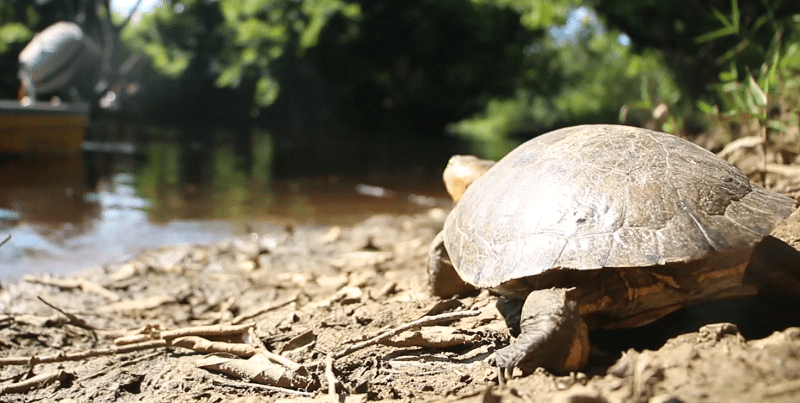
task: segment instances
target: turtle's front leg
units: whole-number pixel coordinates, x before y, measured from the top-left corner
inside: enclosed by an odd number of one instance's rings
[[[459,276],[452,264],[450,260],[443,241],[443,231],[437,234],[430,247],[429,251],[428,264],[429,286],[433,295],[443,298],[449,298],[458,295],[471,293],[478,291],[475,287],[463,281]]]
[[[556,373],[562,373],[579,370],[585,365],[588,358],[589,347],[587,327],[579,313],[577,303],[569,298],[566,289],[545,289],[531,292],[523,305],[520,324],[521,333],[513,343],[495,353],[495,361],[498,366],[508,371],[518,366],[524,373],[531,373],[539,366]]]

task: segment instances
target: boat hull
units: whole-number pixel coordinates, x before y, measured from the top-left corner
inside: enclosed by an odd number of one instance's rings
[[[28,106],[23,106],[15,101],[0,100],[0,154],[76,152],[81,150],[85,138],[89,112],[89,105],[85,103],[77,103],[54,105],[46,103],[38,103]]]

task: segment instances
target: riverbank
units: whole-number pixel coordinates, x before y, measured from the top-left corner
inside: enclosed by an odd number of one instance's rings
[[[740,325],[712,323],[698,329],[679,317],[657,322],[656,326],[633,333],[623,331],[592,335],[594,347],[587,372],[558,377],[540,370],[529,376],[511,379],[505,387],[497,387],[495,370],[484,361],[495,349],[508,343],[511,335],[495,306],[496,297],[487,293],[443,302],[428,295],[425,264],[429,243],[441,227],[446,211],[434,208],[425,214],[393,216],[378,215],[351,227],[289,226],[209,245],[183,245],[147,251],[122,264],[111,265],[67,277],[29,276],[0,286],[0,337],[2,349],[0,393],[7,402],[51,401],[102,402],[145,401],[193,402],[198,401],[329,401],[331,381],[343,401],[525,401],[540,402],[551,401],[790,401],[800,397],[800,330],[783,323],[748,325],[751,318],[734,315],[729,319]],[[800,232],[796,213],[773,232],[792,245]],[[428,323],[388,338],[379,336],[420,320]],[[742,334],[759,334],[759,338],[749,340]],[[625,352],[630,346],[648,347]]]

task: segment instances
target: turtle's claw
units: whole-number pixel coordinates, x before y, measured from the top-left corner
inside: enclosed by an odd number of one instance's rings
[[[499,386],[505,386],[505,379],[510,379],[512,376],[513,367],[509,368],[498,364],[497,359],[497,350],[486,359],[486,361],[490,366],[494,367],[495,373]]]
[[[502,368],[495,366],[495,373],[498,381],[498,385],[501,387],[505,387],[505,382],[506,374],[503,373],[508,370],[503,370]]]

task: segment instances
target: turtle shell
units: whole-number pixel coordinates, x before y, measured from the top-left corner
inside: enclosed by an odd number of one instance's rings
[[[455,268],[464,281],[481,288],[491,288],[512,280],[536,275],[553,268],[588,270],[610,267],[642,267],[699,260],[713,253],[731,251],[754,245],[764,238],[779,220],[789,215],[794,207],[794,199],[768,191],[752,182],[739,170],[710,152],[690,142],[669,134],[620,125],[585,125],[553,131],[526,142],[508,154],[471,185],[449,215],[444,225],[444,244]]]

